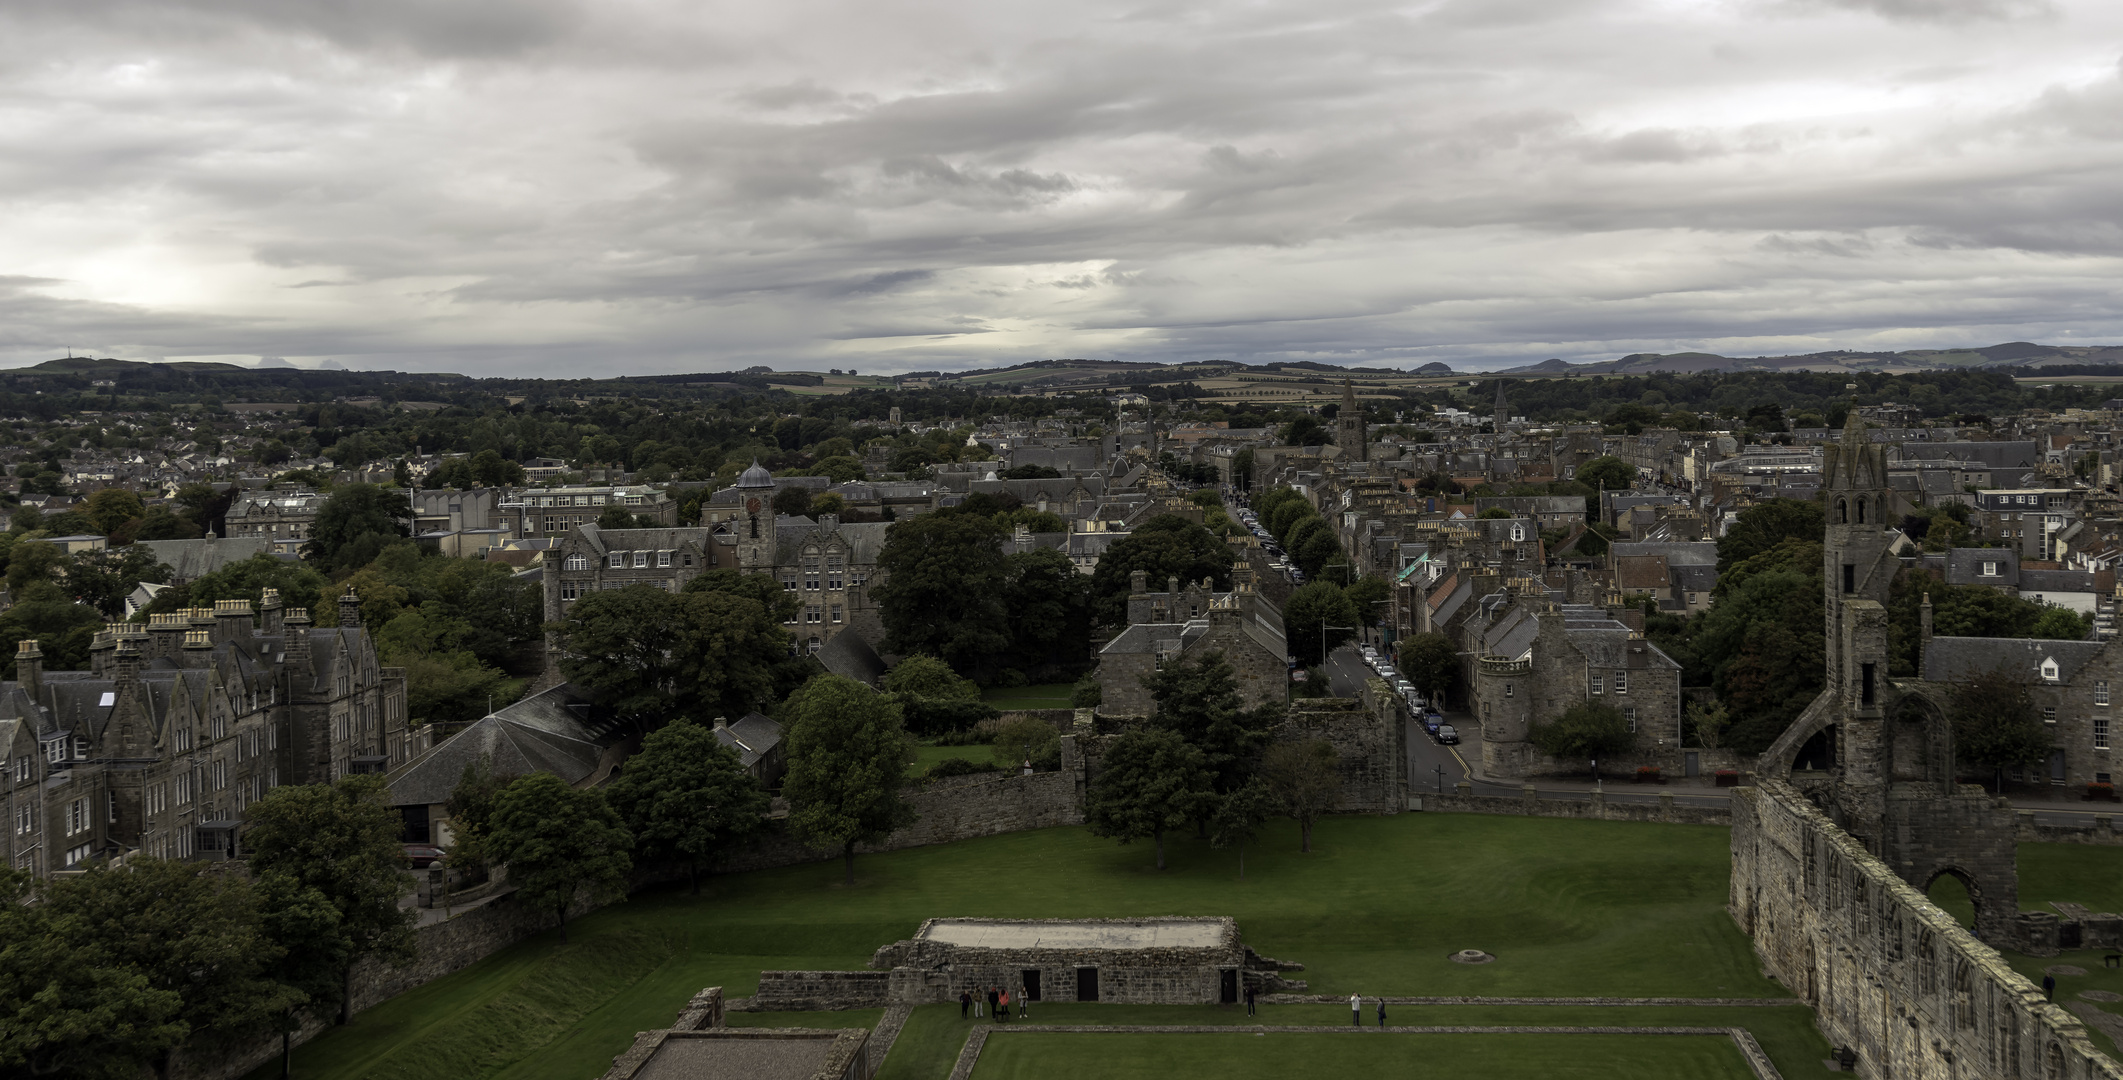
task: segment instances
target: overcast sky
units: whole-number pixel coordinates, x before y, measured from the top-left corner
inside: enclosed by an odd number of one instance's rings
[[[62,356],[335,359],[349,367],[564,376],[774,367],[961,368],[1057,357],[1470,365],[1701,349],[1736,355],[2038,341],[2123,344],[2123,4],[2112,0],[1443,0],[1432,4],[938,0],[923,3],[673,2],[666,0],[6,0],[0,27],[0,365]]]

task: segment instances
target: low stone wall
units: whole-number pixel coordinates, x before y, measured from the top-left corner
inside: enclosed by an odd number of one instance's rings
[[[1047,723],[1063,733],[1069,732],[1075,722],[1076,710],[1063,708],[1061,709],[1044,709],[1010,710],[1001,711],[997,719],[997,723],[1007,723],[1022,719],[1029,719]]]
[[[1608,801],[1602,793],[1593,793],[1586,801],[1543,799],[1529,793],[1516,797],[1474,795],[1466,792],[1464,783],[1460,792],[1447,795],[1430,794],[1412,795],[1409,804],[1426,812],[1474,813],[1595,820],[1676,823],[1728,826],[1733,822],[1729,807],[1701,807],[1676,804],[1672,793],[1660,792],[1657,803]]]
[[[2019,810],[2016,815],[2017,842],[2071,843],[2108,846],[2123,845],[2123,833],[2116,832],[2111,815],[2103,814],[2093,815],[2088,825],[2050,825],[2037,823],[2034,810]]]
[[[883,1007],[890,1004],[892,973],[887,971],[805,971],[772,970],[761,972],[757,991],[748,1005],[751,1010],[814,1011]]]
[[[875,845],[858,845],[858,853],[876,853],[1018,831],[1083,823],[1076,773],[1065,771],[1030,775],[980,774],[944,779],[911,791],[907,798],[919,815],[914,822]],[[820,851],[797,842],[778,819],[763,837],[725,861],[718,869],[723,872],[758,870],[837,858],[837,853]]]

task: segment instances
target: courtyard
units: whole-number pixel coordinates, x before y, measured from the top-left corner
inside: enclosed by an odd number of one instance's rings
[[[1241,1006],[1035,1004],[1032,1024],[1111,1027],[1268,1025],[1272,1036],[1011,1032],[991,1039],[976,1076],[1076,1076],[1086,1058],[1168,1076],[1278,1075],[1279,1054],[1381,1075],[1457,1075],[1475,1060],[1501,1072],[1603,1075],[1590,1064],[1614,1053],[1632,1075],[1749,1076],[1731,1040],[1707,1035],[1371,1033],[1274,1033],[1276,1028],[1348,1026],[1347,996],[1489,999],[1478,1003],[1389,1004],[1389,1026],[1433,1028],[1745,1028],[1785,1077],[1821,1075],[1828,1049],[1803,1006],[1773,1004],[1789,994],[1762,976],[1749,943],[1726,914],[1727,831],[1718,827],[1414,814],[1326,819],[1316,828],[1314,854],[1298,855],[1294,825],[1274,824],[1238,878],[1237,854],[1185,836],[1168,842],[1169,870],[1154,871],[1147,848],[1098,841],[1076,827],[1029,832],[858,858],[856,887],[841,887],[837,862],[713,878],[696,898],[679,889],[650,890],[572,923],[569,945],[547,932],[367,1011],[295,1051],[297,1076],[322,1079],[499,1077],[574,1080],[597,1076],[639,1031],[664,1025],[701,986],[722,985],[733,999],[752,993],[760,969],[860,969],[879,946],[911,936],[928,917],[1086,918],[1228,914],[1257,953],[1302,963],[1314,1004],[1267,1004],[1250,1020]],[[2023,848],[2023,903],[2065,898],[2114,911],[2123,850]],[[944,1080],[974,1026],[952,1006],[920,1006],[907,1018],[880,1076]],[[881,1010],[809,1013],[732,1013],[739,1025],[844,1027],[876,1025]],[[2070,989],[2123,986],[2123,970],[2101,969],[2096,956]],[[1496,955],[1493,964],[1457,965],[1449,955],[1473,947]],[[1526,999],[1610,998],[1604,1005]]]

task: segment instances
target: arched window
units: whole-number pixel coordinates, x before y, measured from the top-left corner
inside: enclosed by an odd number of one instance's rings
[[[1838,524],[1845,524],[1849,523],[1849,510],[1847,501],[1839,498],[1836,503],[1836,516]]]
[[[1864,524],[1866,521],[1866,500],[1861,498],[1856,501],[1856,524]]]

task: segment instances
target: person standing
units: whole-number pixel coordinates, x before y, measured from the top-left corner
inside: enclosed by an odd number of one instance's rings
[[[986,995],[988,1008],[990,1013],[991,1022],[1000,1022],[1000,1016],[996,1015],[999,993],[997,987],[992,986],[987,989]]]
[[[962,1020],[967,1019],[971,1011],[973,1003],[973,998],[970,990],[962,990],[960,997]]]
[[[2055,975],[2045,973],[2041,983],[2046,1001],[2053,1001],[2056,982]]]
[[[1247,985],[1244,995],[1247,1015],[1251,1016],[1256,1015],[1256,990],[1253,986]]]
[[[1029,1015],[1029,998],[1022,984],[1017,994],[1018,1010],[1018,1018],[1027,1019]]]
[[[1386,1004],[1382,995],[1377,1001],[1377,1009],[1376,1011],[1378,1026],[1382,1028],[1386,1026]]]
[[[1011,1003],[1011,997],[1007,989],[999,989],[999,999],[1000,1007],[998,1015],[999,1020],[1005,1022],[1009,1019]]]
[[[1361,1002],[1360,995],[1352,993],[1350,1000],[1350,1004],[1352,1012],[1352,1026],[1361,1027]]]

